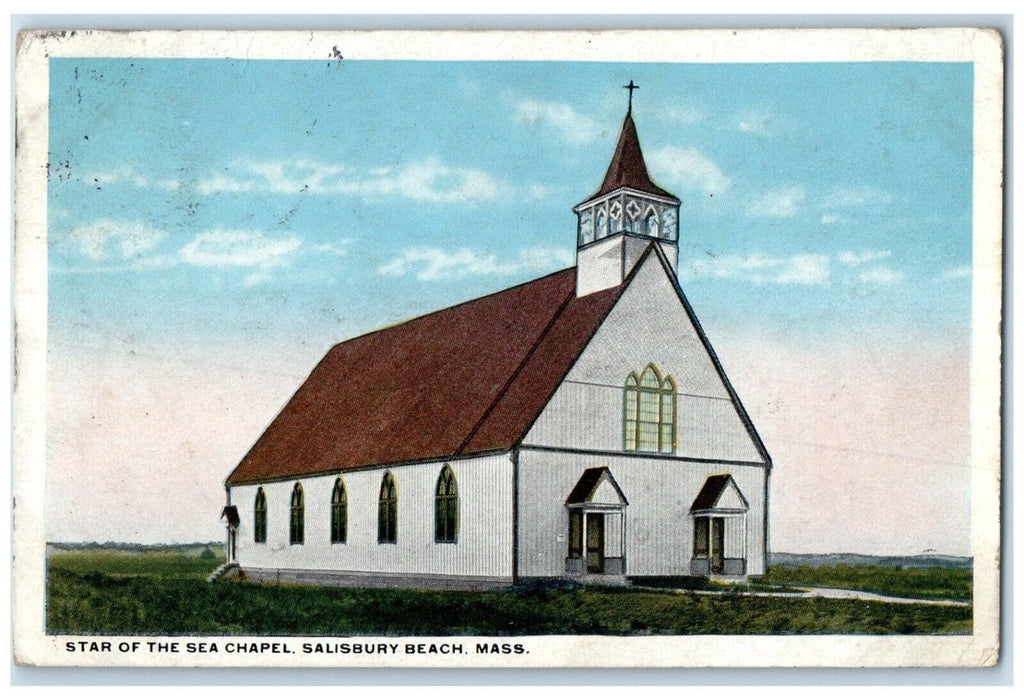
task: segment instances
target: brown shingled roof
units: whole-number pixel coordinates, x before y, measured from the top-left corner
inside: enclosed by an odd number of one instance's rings
[[[577,299],[574,267],[543,278],[338,344],[325,356],[227,479],[228,485],[294,477],[362,467],[425,460],[510,449],[520,441],[619,296],[624,285]]]
[[[648,172],[641,149],[637,132],[631,114],[627,112],[615,151],[601,187],[585,201],[595,199],[622,187],[626,187],[679,201],[676,197],[653,182]]]
[[[606,476],[617,493],[623,504],[628,505],[628,502],[607,466],[586,469],[565,501],[566,505],[584,504],[590,501],[602,479]]]
[[[746,501],[740,492],[730,474],[721,474],[708,476],[701,489],[691,506],[691,512],[698,512],[713,509],[718,500],[731,482],[745,505]]]

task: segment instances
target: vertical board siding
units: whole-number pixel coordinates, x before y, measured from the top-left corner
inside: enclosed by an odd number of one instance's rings
[[[762,462],[762,458],[675,291],[656,256],[650,255],[527,434],[523,444],[617,451],[623,449],[623,408],[625,380],[630,372],[639,373],[651,362],[664,374],[673,376],[677,387],[677,433],[675,454],[686,457],[721,460]]]
[[[745,555],[745,546],[744,537],[748,521],[745,515],[727,516],[725,519],[725,543],[724,556],[727,558],[743,558]]]
[[[638,456],[625,455],[612,458],[524,449],[520,452],[519,540],[520,575],[527,577],[564,576],[568,547],[568,515],[565,500],[586,468],[607,465],[629,503],[625,510],[626,556],[626,574],[630,576],[689,575],[693,544],[693,521],[689,510],[707,477],[730,472],[750,506],[749,515],[736,519],[746,525],[745,531],[727,529],[727,552],[746,551],[748,574],[758,575],[764,572],[764,538],[762,517],[765,471],[762,467],[689,463]]]
[[[563,382],[529,433],[527,443],[533,445],[614,451],[623,450],[623,404],[626,373],[622,373],[620,385],[603,385]],[[675,454],[679,456],[738,461],[761,461],[760,456],[732,403],[726,399],[677,395],[676,429],[677,433]],[[670,367],[658,366],[668,374],[674,374]]]
[[[731,473],[749,505],[749,513],[725,533],[728,556],[746,556],[748,574],[764,572],[765,467],[716,464],[717,460],[762,463],[762,458],[675,291],[656,257],[650,255],[526,436],[520,458],[519,559],[522,576],[564,576],[568,522],[564,501],[585,468],[607,465],[630,503],[625,513],[626,575],[689,575],[693,544],[693,520],[688,511],[708,475]],[[623,451],[624,385],[629,372],[641,372],[650,362],[675,379],[677,387],[676,457],[707,460],[711,463],[688,462]],[[531,450],[535,446],[620,453],[615,455],[593,455]]]
[[[608,557],[622,557],[622,526],[623,518],[622,514],[613,512],[605,514],[605,549],[604,554]]]
[[[653,361],[661,370],[674,374],[680,392],[694,395],[728,398],[728,393],[659,260],[651,254],[647,259],[577,361],[566,379],[577,381],[592,381],[621,384],[630,370],[639,371]]]
[[[576,288],[584,295],[619,285],[622,279],[622,236],[607,238],[578,251],[577,278]]]
[[[448,462],[456,476],[459,500],[459,525],[456,543],[435,543],[434,500],[437,479],[445,462],[391,467],[397,486],[398,502],[397,541],[393,544],[377,543],[378,503],[381,481],[386,470],[381,468],[342,473],[348,497],[347,541],[343,545],[330,543],[331,495],[338,473],[301,479],[305,495],[305,542],[301,545],[289,545],[289,504],[294,481],[265,483],[263,487],[267,497],[267,543],[253,543],[253,505],[258,484],[231,487],[231,501],[239,510],[241,520],[237,537],[237,559],[243,568],[317,569],[335,571],[431,574],[462,576],[510,577],[512,564],[512,465],[507,454]]]

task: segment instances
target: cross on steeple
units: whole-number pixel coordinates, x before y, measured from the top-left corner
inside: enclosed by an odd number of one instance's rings
[[[631,113],[633,91],[639,88],[639,86],[635,84],[632,79],[631,79],[628,85],[622,87],[629,90],[629,96],[628,107],[627,114]]]
[[[613,155],[600,188],[572,210],[577,216],[577,298],[622,284],[639,259],[640,251],[655,242],[674,274],[678,265],[680,199],[653,182],[645,164],[635,123],[631,113],[633,91],[640,87],[631,79],[623,88],[629,90],[630,102]]]

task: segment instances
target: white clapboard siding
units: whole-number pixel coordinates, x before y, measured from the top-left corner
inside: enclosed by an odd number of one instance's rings
[[[348,506],[347,542],[343,544],[330,542],[331,497],[337,474],[262,484],[267,498],[267,543],[256,544],[253,535],[254,501],[258,484],[231,487],[230,502],[238,507],[241,521],[237,535],[237,558],[242,568],[290,569],[490,577],[512,577],[512,464],[508,454],[449,461],[457,481],[459,501],[459,529],[456,543],[435,543],[434,499],[436,483],[444,462],[394,467],[390,470],[397,484],[398,504],[397,542],[393,544],[377,543],[378,503],[381,481],[386,469],[357,470],[340,474],[346,486]],[[296,481],[302,481],[305,497],[305,542],[301,545],[289,545],[290,497]]]
[[[620,451],[623,447],[623,410],[625,373],[618,371],[619,384],[604,386],[566,382],[559,388],[529,433],[526,444],[608,451]],[[677,436],[674,454],[684,457],[738,461],[761,461],[761,457],[733,405],[728,399],[696,397],[677,395]]]
[[[691,458],[759,462],[763,460],[658,258],[650,254],[625,292],[574,365],[526,436],[525,444],[617,451],[623,448],[623,408],[625,380],[631,371],[639,374],[651,362],[665,375],[672,375],[677,387],[677,434],[675,454]]]
[[[586,468],[608,466],[629,504],[625,509],[626,574],[632,576],[689,575],[693,546],[693,520],[689,509],[708,476],[727,473],[732,475],[749,506],[748,516],[739,520],[746,528],[736,529],[732,540],[727,527],[727,556],[736,551],[746,553],[748,573],[756,575],[764,572],[765,469],[758,466],[690,463],[641,455],[629,455],[605,457],[525,448],[519,454],[519,575],[526,577],[564,576],[568,546],[568,512],[564,502]]]
[[[725,518],[725,541],[724,556],[727,558],[743,558],[745,554],[745,543],[744,539],[746,523],[747,519],[745,515],[730,515]]]

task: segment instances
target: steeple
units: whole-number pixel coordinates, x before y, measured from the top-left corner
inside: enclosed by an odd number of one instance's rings
[[[639,88],[630,80],[630,101],[614,153],[600,188],[572,210],[578,215],[577,294],[581,296],[620,284],[652,240],[660,245],[675,272],[677,265],[679,199],[653,182],[645,163],[632,113],[632,91]]]
[[[671,199],[678,203],[678,199],[652,181],[646,166],[632,114],[627,112],[615,150],[601,187],[588,200],[594,199],[623,187]]]

